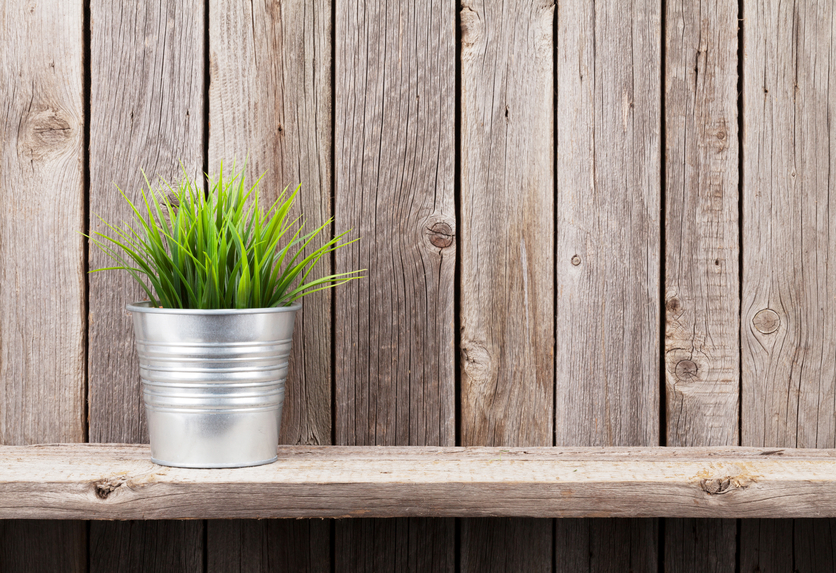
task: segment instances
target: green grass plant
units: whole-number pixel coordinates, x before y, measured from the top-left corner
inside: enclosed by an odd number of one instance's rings
[[[120,228],[101,219],[111,234],[94,233],[88,238],[118,264],[90,271],[125,270],[137,281],[155,307],[182,309],[242,309],[287,306],[309,293],[330,288],[361,277],[359,270],[309,279],[311,272],[326,255],[357,240],[342,241],[348,231],[339,234],[316,247],[316,238],[332,225],[333,217],[314,230],[306,232],[301,217],[291,217],[291,209],[301,187],[291,192],[286,188],[265,213],[259,203],[259,180],[247,188],[242,170],[225,179],[222,165],[216,179],[208,178],[209,190],[208,194],[186,175],[176,188],[164,182],[160,189],[154,190],[146,176],[147,191],[142,188],[142,200],[137,206],[119,189],[120,193],[130,207],[134,224],[123,223]]]

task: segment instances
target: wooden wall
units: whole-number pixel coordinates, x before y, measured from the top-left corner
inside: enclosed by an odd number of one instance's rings
[[[0,10],[0,443],[143,442],[147,436],[126,303],[141,296],[125,275],[85,273],[105,262],[78,234],[127,215],[115,186],[136,197],[145,172],[168,178],[217,169],[221,161],[245,163],[249,177],[267,172],[261,188],[270,198],[286,185],[304,184],[300,208],[312,224],[335,215],[338,229],[353,228],[363,239],[338,254],[322,272],[368,268],[368,278],[307,299],[297,327],[281,441],[294,444],[403,445],[615,445],[836,447],[836,264],[836,217],[833,108],[836,103],[836,16],[830,0],[707,0],[504,0],[169,0],[121,2],[7,0]],[[835,570],[833,520],[708,520],[360,519],[354,520],[139,522],[0,522],[0,570],[137,571],[578,571],[763,572]]]

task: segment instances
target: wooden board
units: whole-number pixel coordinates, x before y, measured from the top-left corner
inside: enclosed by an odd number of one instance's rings
[[[291,216],[303,215],[308,229],[318,228],[332,215],[331,190],[332,119],[331,114],[331,0],[272,2],[261,2],[213,0],[209,2],[210,86],[209,174],[216,174],[222,161],[226,172],[231,174],[234,161],[252,183],[263,174],[260,186],[262,205],[269,205],[285,187],[302,186]],[[326,290],[303,299],[303,309],[297,314],[280,437],[280,444],[331,444],[332,318],[332,293]],[[235,570],[233,556],[239,556],[239,565],[246,571],[283,556],[295,565],[288,570],[316,570],[319,557],[329,554],[330,529],[327,523],[318,521],[281,524],[209,522],[208,529],[214,543],[209,546],[209,560],[215,571]],[[310,275],[312,279],[333,272],[328,258]],[[290,539],[307,539],[322,545],[314,550],[305,543],[290,545]],[[264,555],[257,549],[262,538],[275,554]],[[317,248],[331,236],[328,231],[315,241]],[[222,535],[227,531],[241,531],[241,535]]]
[[[361,241],[336,253],[337,272],[366,268],[366,277],[337,289],[335,297],[335,435],[337,445],[451,445],[455,444],[454,277],[456,262],[456,225],[454,201],[455,65],[455,3],[442,0],[377,2],[338,2],[335,12],[335,131],[334,154],[336,219],[339,230],[352,228]],[[454,524],[447,519],[428,522],[393,522],[339,521],[335,529],[334,559],[336,571],[374,570],[377,564],[414,564],[419,571],[453,570]]]
[[[655,445],[659,443],[660,206],[661,52],[661,3],[648,0],[632,2],[582,0],[577,2],[561,2],[557,35],[557,243],[555,259],[557,280],[557,321],[555,445]],[[655,526],[653,521],[612,523],[593,522],[576,525],[584,530],[572,533],[570,523],[557,523],[555,552],[558,571],[615,570],[656,571]],[[616,551],[607,541],[614,538],[652,544],[640,552]],[[587,550],[598,556],[594,563],[587,558]],[[591,547],[575,541],[589,537]]]
[[[151,463],[148,445],[62,444],[58,445],[0,447],[0,519],[201,519],[331,517],[692,517],[836,517],[836,450],[790,450],[755,448],[503,448],[279,446],[277,463],[252,468],[197,470],[164,467]],[[615,536],[652,542],[642,531],[623,533],[604,526],[605,539]]]
[[[175,183],[182,175],[180,161],[191,177],[199,177],[203,162],[204,68],[204,4],[202,0],[166,1],[155,5],[133,4],[128,6],[97,0],[90,4],[91,30],[90,61],[90,231],[105,230],[97,215],[114,224],[129,219],[130,210],[116,189],[116,185],[135,201],[144,182],[141,169],[155,185],[159,176]],[[146,298],[126,273],[108,272],[90,274],[89,359],[90,441],[144,442],[148,440],[130,317],[125,308],[125,303]],[[204,523],[199,521],[186,523],[138,523],[130,524],[92,523],[90,530],[90,568],[94,571],[164,570],[167,565],[183,571],[202,566]],[[92,245],[89,251],[91,269],[111,265],[111,261]]]
[[[553,440],[554,344],[554,111],[553,37],[554,1],[510,2],[468,0],[461,7],[461,117],[460,164],[461,278],[459,287],[461,332],[461,444],[498,446],[551,445]],[[551,571],[553,526],[549,521],[497,520],[485,523],[466,519],[462,524],[462,571]]]
[[[330,522],[319,520],[306,519],[302,520],[229,520],[209,522],[207,541],[207,572],[212,573],[222,572],[241,573],[256,573],[276,571],[301,572],[311,573],[318,572],[326,573],[330,571]]]
[[[0,4],[0,130],[0,444],[29,444],[47,441],[84,441],[86,430],[85,404],[86,278],[84,272],[84,209],[83,2],[75,0],[53,5],[13,0]],[[0,570],[55,570],[82,571],[86,566],[86,528],[83,523],[53,523],[0,523]]]
[[[314,230],[332,216],[331,201],[331,0],[254,3],[242,0],[234,2],[211,0],[209,4],[210,82],[209,99],[209,173],[216,174],[222,161],[226,174],[231,174],[234,161],[240,170],[246,164],[246,178],[253,184],[261,174],[261,204],[269,206],[286,186],[291,191],[302,184],[292,216],[304,215],[305,229]],[[328,444],[331,440],[331,293],[326,290],[304,298],[302,311],[297,314],[280,441],[293,444]],[[309,279],[332,273],[330,265],[326,259],[320,263]],[[315,242],[317,248],[331,236],[326,230]]]
[[[822,0],[788,5],[777,0],[748,0],[744,1],[743,117],[743,270],[741,332],[742,358],[742,444],[831,448],[836,445],[836,419],[832,413],[836,396],[836,317],[830,305],[836,295],[836,280],[829,261],[836,253],[836,235],[833,231],[833,162],[831,150],[836,140],[830,116],[836,97],[836,75],[832,58],[835,20],[833,3]],[[816,570],[836,570],[830,541],[817,548],[808,539],[829,538],[833,522],[823,521],[806,529],[807,542],[800,542],[801,524],[743,522],[741,532],[741,570],[778,571],[781,563],[790,563],[800,570],[818,560]]]
[[[665,338],[666,434],[668,446],[738,445],[739,370],[738,123],[737,93],[738,5],[727,1],[700,4],[679,0],[666,2],[664,103],[665,111]],[[668,571],[735,571],[737,523],[714,520],[668,520],[664,528],[665,565]]]

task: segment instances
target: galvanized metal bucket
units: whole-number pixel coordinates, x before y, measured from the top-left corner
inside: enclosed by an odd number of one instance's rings
[[[269,309],[218,310],[163,309],[150,307],[148,301],[126,305],[132,314],[150,437],[152,461],[162,465],[195,468],[245,467],[275,462],[295,315],[301,304]]]

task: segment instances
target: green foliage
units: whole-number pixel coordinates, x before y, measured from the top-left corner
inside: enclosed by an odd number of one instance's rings
[[[97,232],[89,239],[118,264],[90,272],[119,269],[126,270],[141,286],[155,307],[197,309],[236,309],[286,306],[305,295],[359,278],[358,271],[335,274],[307,281],[311,271],[324,256],[357,240],[340,242],[347,232],[335,236],[316,249],[313,245],[314,239],[332,223],[333,218],[311,232],[303,233],[304,223],[289,214],[300,187],[289,194],[287,187],[265,214],[259,205],[258,180],[250,189],[245,188],[243,171],[234,174],[231,180],[224,180],[222,165],[217,180],[211,181],[208,195],[186,176],[176,190],[166,183],[161,191],[154,191],[146,176],[148,191],[142,190],[144,213],[119,189],[133,212],[134,228],[123,222],[122,229],[98,218],[113,232],[110,236]]]

